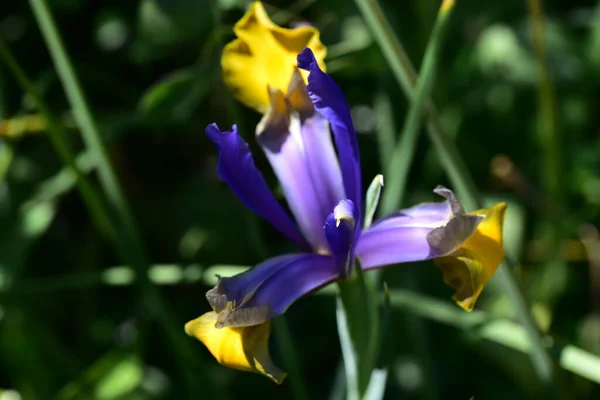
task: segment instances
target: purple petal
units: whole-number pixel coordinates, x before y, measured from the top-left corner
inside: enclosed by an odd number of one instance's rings
[[[446,224],[453,216],[449,200],[441,202],[422,204],[393,213],[377,221],[368,229],[362,233],[356,248],[356,253],[360,260],[362,267],[366,269],[397,263],[425,260],[435,256],[427,239],[430,232],[437,228]]]
[[[315,192],[318,197],[321,208],[322,218],[320,219],[321,227],[323,222],[328,215],[338,202],[345,198],[344,187],[340,167],[327,122],[320,114],[315,113],[313,117],[305,120],[302,125],[302,137],[306,159]]]
[[[268,221],[298,246],[303,249],[309,249],[308,245],[289,216],[274,197],[262,175],[255,165],[247,143],[238,135],[236,126],[234,125],[231,132],[221,132],[215,123],[206,127],[206,133],[216,146],[219,153],[219,159],[217,171],[221,179],[228,183],[231,189],[244,203],[250,209]]]
[[[270,92],[271,104],[269,110],[257,128],[257,138],[282,186],[289,206],[295,217],[301,231],[315,252],[329,250],[323,230],[323,222],[336,203],[344,197],[340,169],[326,121],[316,114],[302,122],[298,113],[290,112],[285,97],[278,89]]]
[[[242,302],[247,294],[256,290],[262,283],[287,265],[296,260],[299,256],[305,254],[288,254],[271,258],[261,263],[242,273],[230,277],[220,278],[217,286],[218,290],[216,292],[227,295],[229,301],[236,301],[238,304]]]
[[[255,305],[268,304],[272,311],[271,317],[282,314],[294,302],[303,296],[318,289],[339,278],[340,275],[331,256],[315,254],[305,254],[298,257],[278,273],[271,276],[261,287],[254,297],[250,304]]]
[[[440,193],[436,189],[436,193],[448,198],[445,202],[423,204],[397,212],[375,223],[361,235],[356,248],[356,253],[365,269],[374,268],[396,263],[420,261],[443,256],[449,254],[455,250],[470,237],[481,221],[483,217],[464,214],[454,215],[452,210],[460,211],[462,208],[451,192],[446,189],[452,196]]]
[[[215,310],[223,316],[222,322],[224,326],[247,326],[263,322],[282,313],[296,300],[306,294],[338,278],[339,274],[332,257],[318,254],[305,253],[286,255],[270,259],[241,274],[231,277],[220,279],[216,287],[207,292],[207,298]],[[268,312],[255,311],[254,317],[259,318],[252,321],[226,320],[233,315],[252,315],[252,310],[266,310]]]
[[[398,226],[401,220],[405,227],[406,226],[411,225],[417,227],[426,227],[437,226],[444,221],[448,221],[453,216],[450,205],[448,201],[433,203],[425,203],[409,208],[392,213],[374,222],[372,226],[380,228],[386,226]]]
[[[358,225],[357,221],[359,217],[357,210],[351,200],[345,199],[338,203],[331,214],[326,218],[325,231],[326,235],[336,266],[340,272],[341,276],[348,276],[352,268],[354,257],[355,236]]]
[[[357,140],[348,106],[341,90],[333,80],[319,68],[312,52],[309,48],[305,48],[298,56],[298,68],[310,71],[307,89],[317,111],[330,122],[339,156],[346,196],[353,201],[362,216],[362,196],[360,162]]]
[[[407,220],[402,216],[397,227],[381,227],[373,226],[362,233],[357,244],[356,250],[356,254],[360,261],[362,268],[367,269],[385,266],[391,264],[425,260],[435,256],[432,252],[426,237],[432,230],[433,228],[405,227],[401,224]]]

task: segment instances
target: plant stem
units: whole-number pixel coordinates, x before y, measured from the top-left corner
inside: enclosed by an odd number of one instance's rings
[[[414,157],[419,135],[422,125],[422,118],[425,105],[431,94],[438,61],[439,52],[449,17],[453,8],[452,4],[448,6],[441,6],[425,52],[421,69],[405,120],[401,136],[395,148],[386,172],[391,179],[384,192],[382,198],[381,211],[384,215],[392,212],[400,206],[405,192],[411,163]]]
[[[542,0],[528,0],[531,23],[533,45],[538,69],[539,79],[538,94],[539,138],[543,156],[542,175],[545,179],[544,184],[547,205],[546,209],[548,221],[552,222],[550,231],[552,237],[548,247],[556,248],[558,230],[556,225],[560,217],[563,197],[562,173],[563,169],[561,161],[560,140],[555,121],[555,95],[551,79],[546,67],[546,54],[545,45]]]

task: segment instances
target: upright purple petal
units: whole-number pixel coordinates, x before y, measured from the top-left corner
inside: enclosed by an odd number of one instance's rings
[[[219,160],[217,170],[220,177],[229,185],[232,190],[244,203],[250,209],[268,221],[298,246],[306,250],[310,248],[289,216],[275,198],[259,170],[255,166],[252,155],[246,142],[238,135],[236,126],[234,125],[231,132],[221,132],[215,123],[206,127],[206,133],[216,146],[219,153]]]
[[[217,321],[218,327],[231,326],[249,326],[261,323],[282,313],[296,300],[308,293],[338,278],[339,273],[331,256],[305,253],[303,254],[292,254],[273,258],[258,265],[248,271],[233,277],[221,278],[216,287],[207,292],[207,299],[218,315]]]
[[[315,113],[313,116],[303,121],[301,128],[301,134],[303,142],[305,156],[315,192],[318,197],[322,215],[321,224],[337,203],[346,197],[340,167],[329,129],[328,122],[319,114]]]
[[[298,56],[298,67],[310,72],[307,87],[312,101],[317,111],[330,122],[339,156],[346,196],[353,201],[362,217],[362,195],[360,161],[357,140],[348,106],[341,90],[333,80],[319,68],[312,52],[309,48],[305,48]]]
[[[354,255],[355,240],[358,227],[358,221],[359,215],[352,201],[346,199],[339,202],[334,209],[334,211],[328,217],[325,224],[325,232],[336,266],[342,276],[347,276],[350,272],[353,265]]]
[[[299,113],[289,107],[288,101],[280,90],[270,90],[270,108],[257,127],[257,139],[264,151],[285,193],[287,201],[301,231],[316,253],[328,251],[328,245],[322,228],[324,220],[335,205],[344,195],[341,180],[341,173],[326,121],[319,116],[301,118]],[[312,110],[312,105],[305,92],[307,104]]]

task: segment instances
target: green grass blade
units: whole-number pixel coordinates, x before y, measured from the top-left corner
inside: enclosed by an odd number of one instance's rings
[[[394,113],[389,95],[382,90],[377,92],[375,97],[373,106],[376,122],[376,133],[378,145],[378,150],[380,161],[381,170],[384,171],[387,169],[391,162],[394,150],[396,131],[394,120]]]
[[[404,124],[402,133],[393,153],[390,163],[387,168],[386,173],[390,179],[382,198],[381,211],[384,215],[396,210],[401,203],[405,193],[408,176],[413,159],[422,123],[424,108],[432,90],[440,50],[444,35],[444,31],[453,8],[451,2],[444,2],[438,13],[425,53],[422,65],[416,85],[415,94],[412,98]]]
[[[543,177],[543,183],[548,204],[546,208],[547,218],[550,223],[549,230],[551,240],[549,244],[550,248],[557,248],[557,227],[564,204],[564,186],[560,133],[557,128],[555,110],[556,110],[555,91],[546,64],[546,52],[543,15],[542,0],[527,0],[530,16],[534,51],[540,79],[538,90],[538,117],[540,122],[538,140],[543,155],[540,175]]]
[[[139,240],[137,235],[132,217],[113,169],[111,165],[94,118],[79,84],[77,76],[63,45],[49,8],[44,0],[30,0],[30,4],[42,33],[73,112],[76,121],[93,162],[97,167],[100,183],[110,203],[117,215],[120,222],[127,231],[127,235],[130,240]]]

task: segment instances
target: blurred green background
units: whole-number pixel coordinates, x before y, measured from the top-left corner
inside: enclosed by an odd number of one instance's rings
[[[70,174],[50,143],[46,123],[30,93],[24,92],[5,62],[0,63],[0,399],[131,399],[280,398],[298,394],[289,381],[278,387],[262,377],[221,367],[201,344],[183,333],[183,324],[209,310],[203,294],[214,284],[214,273],[227,274],[293,249],[274,229],[247,210],[216,176],[216,150],[204,134],[204,126],[215,121],[223,128],[235,123],[256,152],[255,160],[281,198],[274,176],[252,138],[260,116],[235,101],[220,80],[220,52],[250,2],[239,0],[47,0],[142,238],[148,264],[133,266],[92,219]],[[515,273],[544,336],[543,343],[557,362],[553,391],[557,398],[599,398],[598,383],[563,369],[565,349],[584,349],[589,364],[575,363],[599,383],[600,331],[600,125],[598,100],[600,77],[600,13],[594,0],[544,1],[545,80],[532,36],[531,1],[515,0],[492,2],[458,0],[444,39],[433,95],[445,133],[452,136],[486,202],[507,201],[509,206],[505,229],[506,251],[516,266]],[[489,287],[477,306],[486,313],[465,314],[449,300],[452,293],[431,262],[387,268],[382,276],[392,290],[392,315],[384,351],[390,366],[385,399],[505,399],[542,397],[546,394],[521,346],[522,330],[508,321],[515,316],[509,301]],[[385,172],[390,155],[389,137],[401,129],[408,103],[354,2],[337,0],[270,1],[264,4],[274,21],[283,26],[309,21],[320,29],[322,41],[328,46],[327,70],[342,88],[351,107],[359,137],[365,187],[377,173]],[[308,399],[343,399],[334,297],[327,291],[298,301],[275,326],[271,351],[277,363],[289,371],[285,330],[289,331],[299,368],[293,374]],[[102,186],[93,161],[86,152],[73,112],[28,1],[3,1],[0,5],[0,37],[43,98],[79,163],[96,189]],[[438,0],[386,0],[380,3],[415,65],[419,65],[439,7]],[[411,167],[404,206],[435,199],[431,191],[438,184],[451,185],[426,135],[421,135]]]

